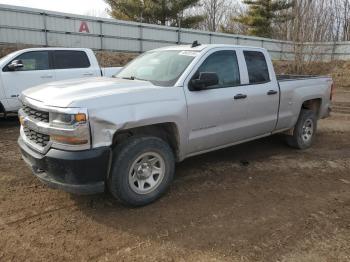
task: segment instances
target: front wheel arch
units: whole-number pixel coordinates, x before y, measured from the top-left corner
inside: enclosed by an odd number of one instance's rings
[[[119,130],[114,134],[112,144],[112,148],[116,147],[122,142],[127,139],[131,137],[140,136],[150,136],[157,137],[163,140],[170,145],[173,151],[177,161],[179,161],[180,157],[180,136],[179,129],[176,123],[170,122],[160,123],[143,126],[131,128],[127,129]]]

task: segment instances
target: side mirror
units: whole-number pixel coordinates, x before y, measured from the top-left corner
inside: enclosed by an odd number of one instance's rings
[[[192,79],[191,82],[191,87],[194,91],[198,91],[208,89],[208,87],[210,87],[218,84],[219,82],[218,75],[214,72],[201,72],[198,79]]]
[[[24,68],[22,67],[24,66],[22,60],[14,60],[8,65],[8,69],[11,71],[14,71],[20,68]]]

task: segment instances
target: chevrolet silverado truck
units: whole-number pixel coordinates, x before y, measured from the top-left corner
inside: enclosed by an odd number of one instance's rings
[[[9,112],[17,112],[21,105],[18,98],[21,92],[28,88],[38,85],[54,81],[64,80],[78,78],[85,78],[95,76],[105,76],[110,77],[120,71],[120,67],[101,68],[92,50],[85,48],[31,48],[13,52],[0,59],[0,113],[6,114]]]
[[[158,199],[168,188],[174,176],[175,163],[196,155],[268,136],[277,133],[285,133],[287,142],[292,147],[300,149],[309,148],[314,140],[318,119],[327,117],[330,111],[333,88],[331,77],[285,76],[277,77],[267,51],[262,48],[227,45],[202,45],[195,43],[191,45],[169,47],[148,51],[128,64],[113,78],[90,78],[49,83],[26,90],[20,95],[23,106],[19,111],[21,127],[18,141],[24,161],[29,164],[35,176],[47,185],[73,193],[87,194],[108,191],[123,203],[134,206],[146,205]]]

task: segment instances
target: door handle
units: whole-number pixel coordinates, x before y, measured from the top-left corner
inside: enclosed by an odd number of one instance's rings
[[[274,90],[269,90],[267,93],[267,95],[274,95],[278,93],[278,91]]]
[[[44,75],[40,77],[43,79],[49,79],[54,77],[51,75]]]
[[[247,98],[247,95],[245,94],[238,94],[234,96],[235,101],[237,99],[243,99]]]
[[[93,73],[84,73],[83,76],[93,76]]]

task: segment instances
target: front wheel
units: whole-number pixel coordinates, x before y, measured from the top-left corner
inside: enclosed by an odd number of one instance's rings
[[[167,143],[161,139],[156,137],[131,137],[116,147],[113,152],[114,157],[111,171],[107,181],[108,188],[112,195],[120,200],[125,204],[133,206],[141,206],[151,203],[160,197],[169,187],[174,176],[175,162],[173,151]]]
[[[311,147],[317,128],[317,118],[316,113],[310,110],[302,109],[300,113],[299,118],[294,128],[293,135],[287,137],[287,142],[289,146],[299,149],[305,149]]]

